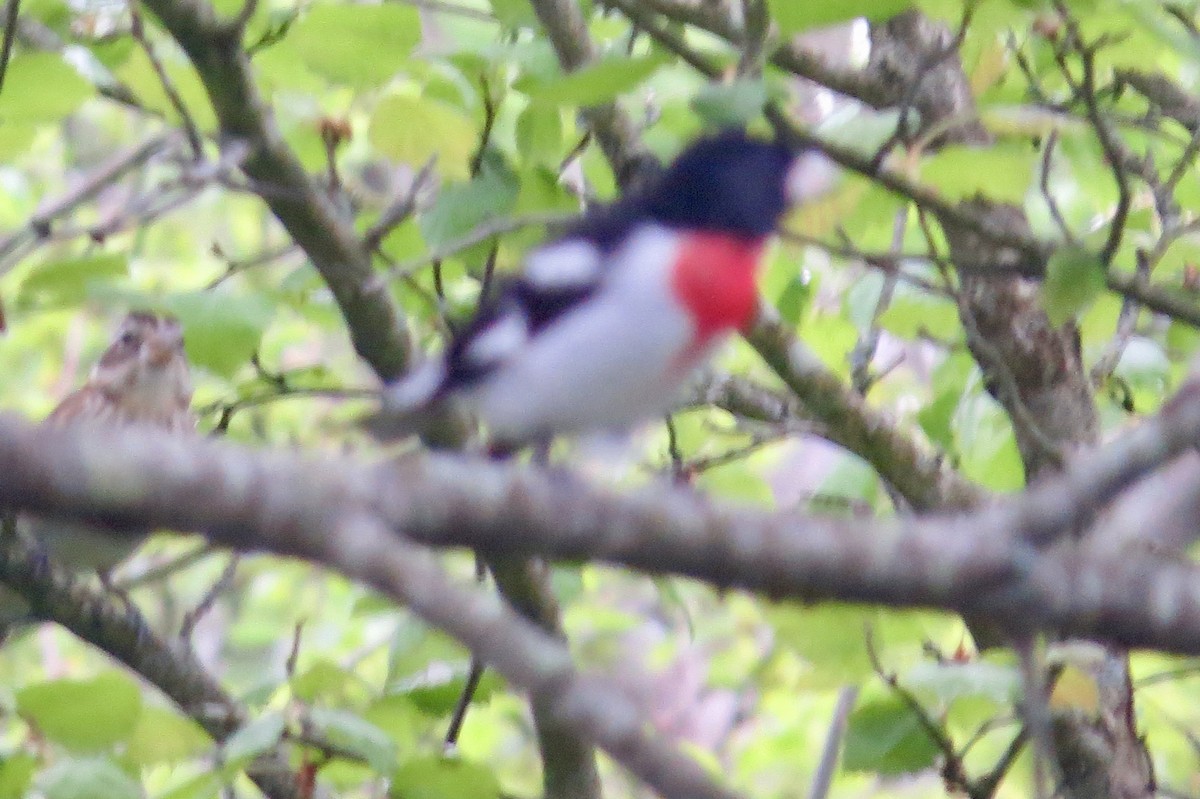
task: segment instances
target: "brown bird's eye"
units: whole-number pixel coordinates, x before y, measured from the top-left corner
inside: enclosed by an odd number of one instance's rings
[[[138,335],[132,331],[127,331],[121,335],[119,341],[122,346],[131,347],[138,343]]]

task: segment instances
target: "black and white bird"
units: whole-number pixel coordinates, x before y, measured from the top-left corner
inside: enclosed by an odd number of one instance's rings
[[[561,237],[531,252],[521,275],[508,281],[482,306],[473,322],[451,342],[443,356],[388,389],[380,419],[397,418],[448,402],[457,403],[482,419],[494,441],[522,443],[561,433],[621,429],[669,410],[692,371],[732,332],[745,329],[755,318],[758,300],[756,278],[764,248],[788,208],[822,190],[832,174],[829,162],[815,152],[796,152],[779,143],[757,139],[739,131],[728,131],[693,142],[649,185],[581,218]]]

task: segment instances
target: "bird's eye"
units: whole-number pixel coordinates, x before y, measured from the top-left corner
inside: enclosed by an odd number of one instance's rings
[[[130,347],[136,345],[140,339],[134,331],[125,331],[120,337],[119,342],[124,346]]]

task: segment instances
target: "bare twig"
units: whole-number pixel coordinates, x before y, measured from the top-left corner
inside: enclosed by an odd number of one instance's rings
[[[809,799],[826,799],[835,774],[844,735],[848,725],[849,717],[857,700],[859,690],[857,686],[847,686],[840,689],[822,752],[816,768],[808,795]]]
[[[203,158],[203,141],[196,123],[151,43],[147,37],[137,0],[133,0],[129,5],[131,20],[131,35],[142,49],[172,107],[179,116],[195,161]]]
[[[7,70],[16,36],[20,5],[20,0],[8,0],[5,6],[4,19],[4,30],[3,39],[0,43],[0,92],[2,92]]]
[[[235,555],[229,559],[221,574],[191,611],[185,614],[179,635],[182,640],[189,643],[196,626],[203,617],[210,611],[221,594],[230,588],[239,562],[239,557]]]

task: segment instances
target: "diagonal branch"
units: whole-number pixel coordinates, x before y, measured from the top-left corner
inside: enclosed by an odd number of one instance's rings
[[[242,549],[262,547],[284,554],[300,554],[361,578],[361,559],[380,555],[348,534],[326,543],[329,528],[352,516],[377,517],[417,541],[437,546],[468,546],[488,553],[601,559],[651,572],[679,574],[780,597],[825,598],[974,612],[1004,623],[1177,652],[1200,652],[1200,570],[1190,564],[1079,549],[1041,554],[1032,544],[1083,524],[1131,483],[1200,441],[1200,386],[1189,384],[1156,418],[1021,495],[968,514],[872,521],[779,514],[718,506],[690,492],[655,489],[626,497],[596,490],[565,475],[450,456],[413,457],[395,465],[370,465],[350,459],[300,461],[287,452],[258,453],[220,441],[187,441],[148,432],[134,437],[87,431],[40,430],[12,416],[0,416],[0,501],[21,509],[98,518],[116,524],[205,530],[215,539]],[[1200,516],[1200,479],[1178,484],[1180,513]]]
[[[369,253],[350,224],[340,216],[333,202],[320,190],[283,139],[267,103],[253,81],[249,58],[241,46],[242,26],[221,21],[207,0],[148,0],[144,3],[182,47],[195,67],[213,105],[223,139],[241,142],[248,150],[241,166],[256,186],[270,187],[260,195],[294,240],[301,246],[332,292],[345,319],[356,351],[383,380],[400,377],[410,363],[411,340],[385,282],[375,274]]]
[[[245,724],[249,717],[245,708],[225,692],[180,640],[164,640],[151,631],[142,615],[129,602],[114,602],[112,597],[73,580],[71,576],[49,565],[46,559],[15,540],[0,548],[0,582],[18,591],[29,603],[35,617],[57,622],[83,640],[97,646],[156,686],[216,741],[223,742]],[[279,749],[260,756],[245,768],[248,775],[268,799],[303,799],[300,777],[291,770],[286,753]]]

